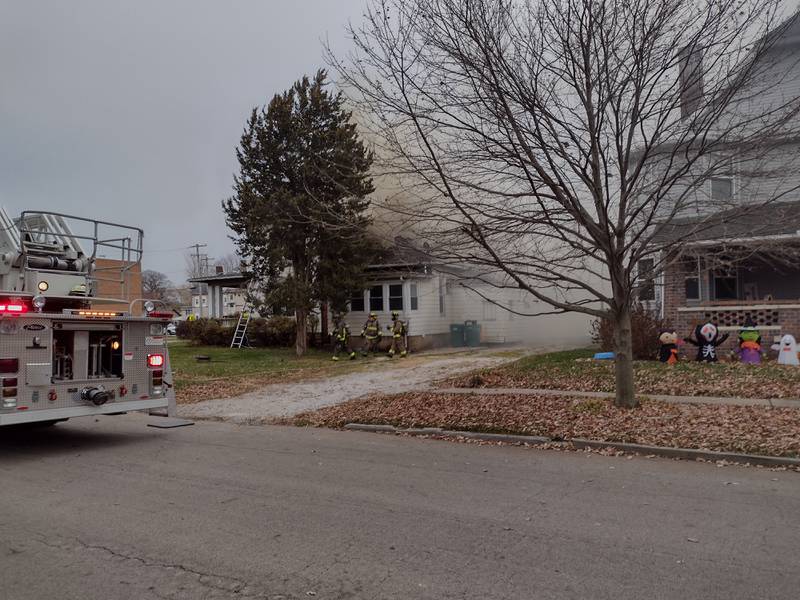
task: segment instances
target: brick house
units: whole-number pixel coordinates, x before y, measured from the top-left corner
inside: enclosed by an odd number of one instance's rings
[[[800,145],[793,122],[785,135],[772,138],[762,153],[732,139],[706,163],[699,163],[696,173],[687,173],[686,189],[692,189],[692,197],[654,240],[666,250],[638,264],[639,297],[643,304],[667,320],[681,338],[690,336],[696,325],[708,322],[716,323],[722,333],[731,333],[730,338],[720,349],[722,357],[737,347],[737,331],[751,318],[762,334],[762,347],[767,351],[775,339],[789,332],[800,339],[800,151]],[[800,19],[795,15],[776,31],[773,44],[761,60],[766,61],[760,73],[766,84],[753,94],[747,92],[735,109],[746,111],[752,106],[764,111],[774,110],[800,94]],[[684,346],[683,355],[694,355],[694,346]],[[703,183],[695,186],[693,179]]]
[[[643,300],[664,317],[678,332],[681,337],[688,336],[696,325],[711,321],[719,326],[721,332],[731,333],[730,339],[720,348],[723,355],[736,347],[738,330],[750,317],[761,333],[765,350],[780,336],[787,333],[800,337],[800,261],[800,201],[761,206],[749,215],[730,221],[721,216],[717,224],[710,223],[689,242],[680,248],[680,257],[668,263],[657,285],[643,289]],[[677,229],[694,225],[691,219],[682,219],[671,225]],[[728,264],[722,259],[726,253],[737,258]],[[693,353],[690,347],[687,354]]]

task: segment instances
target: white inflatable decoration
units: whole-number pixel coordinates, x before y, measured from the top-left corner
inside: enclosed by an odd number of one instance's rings
[[[779,364],[800,366],[800,360],[798,357],[798,352],[797,343],[793,335],[787,334],[782,336],[780,342],[771,346],[772,349],[778,351],[778,362]]]

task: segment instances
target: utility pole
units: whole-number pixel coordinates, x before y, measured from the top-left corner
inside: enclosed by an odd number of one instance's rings
[[[211,273],[210,264],[210,262],[214,260],[213,257],[210,257],[206,254],[203,255],[204,267],[204,274],[208,275],[214,273]]]
[[[195,243],[197,244],[191,245],[187,248],[191,249],[194,248],[195,264],[197,271],[197,275],[201,275],[202,266],[202,262],[200,250],[202,248],[206,248],[208,244]]]

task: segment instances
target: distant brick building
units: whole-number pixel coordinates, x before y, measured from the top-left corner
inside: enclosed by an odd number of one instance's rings
[[[97,258],[95,262],[94,274],[95,278],[95,297],[99,298],[118,299],[124,302],[109,304],[102,304],[105,309],[128,312],[131,301],[143,298],[141,263],[125,263],[120,260]],[[141,314],[142,310],[141,302],[134,306],[134,314]]]

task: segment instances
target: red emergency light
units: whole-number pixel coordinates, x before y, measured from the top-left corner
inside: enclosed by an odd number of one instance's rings
[[[28,306],[24,304],[16,303],[0,303],[0,313],[15,314],[20,314],[28,312]]]
[[[154,311],[147,314],[148,317],[159,319],[170,319],[173,317],[173,313],[169,312],[160,312]]]
[[[149,367],[154,368],[162,367],[164,364],[164,354],[151,354],[147,356],[147,363]]]

